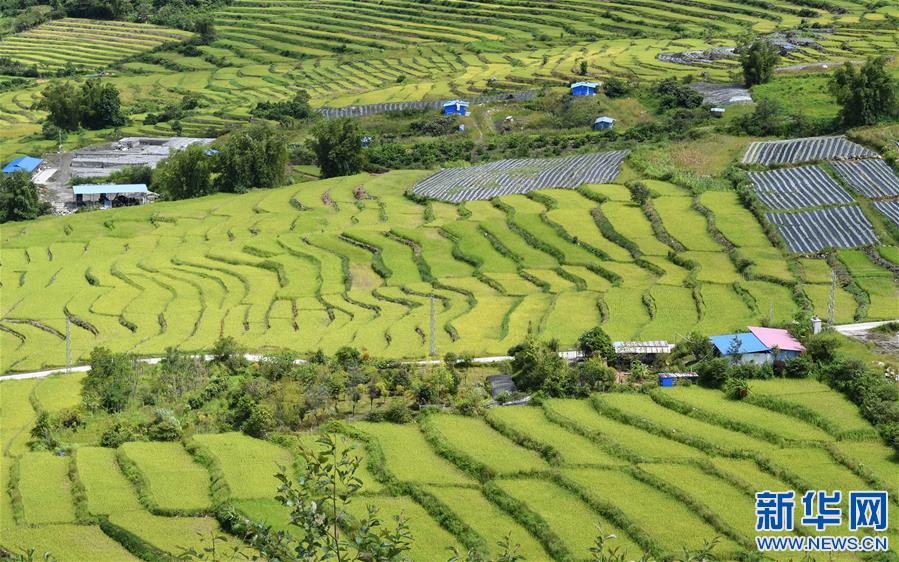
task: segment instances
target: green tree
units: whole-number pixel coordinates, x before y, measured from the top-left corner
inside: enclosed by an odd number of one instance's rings
[[[118,89],[112,83],[104,83],[98,78],[90,78],[83,84],[81,94],[81,124],[86,128],[95,130],[110,127],[119,127],[125,124],[125,119],[121,109],[121,103]]]
[[[361,171],[364,163],[362,151],[362,134],[357,124],[352,119],[336,119],[321,121],[313,130],[313,138],[308,141],[308,145],[315,155],[323,178],[351,175]]]
[[[206,155],[206,148],[201,145],[192,145],[176,152],[161,161],[153,172],[152,179],[153,190],[162,194],[171,199],[183,199],[207,195],[213,192],[212,171],[212,157]]]
[[[253,188],[270,188],[284,184],[288,155],[287,142],[283,135],[268,124],[258,123],[234,132],[218,144],[219,152],[215,158],[214,170],[218,174],[213,183],[217,191],[236,193],[243,193]]]
[[[779,49],[767,39],[757,39],[741,46],[740,58],[746,87],[769,82],[780,59]]]
[[[0,222],[27,220],[33,219],[43,213],[43,206],[40,201],[37,188],[26,173],[21,172],[10,174],[4,174],[0,179]]]
[[[887,57],[881,56],[869,60],[859,68],[848,62],[834,72],[830,82],[830,89],[841,108],[839,115],[841,122],[848,127],[875,124],[879,119],[897,114],[897,85],[886,69]]]
[[[131,398],[136,381],[133,358],[129,355],[124,353],[114,353],[104,347],[95,347],[91,353],[89,362],[91,367],[82,382],[82,398],[85,405],[90,408],[95,409],[99,408],[111,413],[122,411],[127,405]]]
[[[530,335],[525,341],[509,350],[509,354],[513,357],[511,364],[512,375],[518,388],[525,391],[542,389],[547,382],[557,385],[561,384],[565,377],[563,373],[567,368],[563,359],[559,356],[555,347],[550,343],[541,341]]]
[[[631,201],[642,207],[652,196],[652,193],[648,187],[642,182],[636,182],[629,186]]]
[[[81,122],[82,109],[81,95],[77,88],[70,82],[52,82],[41,91],[41,96],[33,106],[34,109],[42,110],[48,112],[47,122],[64,131],[74,131],[78,129]]]
[[[312,562],[328,560],[385,562],[400,559],[411,547],[412,535],[403,516],[395,516],[395,524],[389,528],[378,515],[378,509],[372,505],[367,505],[367,512],[352,529],[342,528],[344,514],[351,503],[361,492],[363,484],[357,475],[361,460],[350,445],[333,434],[326,434],[319,437],[317,451],[306,452],[304,473],[297,482],[282,472],[276,476],[280,482],[277,499],[290,510],[290,525],[293,529],[289,534],[275,533],[262,524],[254,529],[252,544],[257,547],[264,559]]]
[[[588,357],[599,356],[607,360],[611,360],[615,358],[615,350],[609,337],[601,327],[597,326],[587,331],[578,338],[578,350]]]

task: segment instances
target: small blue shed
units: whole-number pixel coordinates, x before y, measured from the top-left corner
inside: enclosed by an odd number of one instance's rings
[[[464,116],[467,115],[468,102],[461,100],[452,100],[444,103],[442,107],[443,107],[443,115],[449,115],[456,114]]]
[[[598,83],[590,82],[577,82],[571,85],[571,94],[574,96],[591,96],[596,95],[596,90],[598,86]]]
[[[596,119],[593,126],[593,130],[605,130],[612,129],[616,121],[616,120],[610,117],[606,116],[601,116]]]
[[[13,160],[2,169],[2,172],[7,174],[19,172],[24,172],[31,173],[42,163],[42,159],[29,156],[23,156]]]
[[[697,373],[691,372],[662,372],[658,374],[659,387],[673,387],[677,384],[680,384],[685,381],[695,381],[698,377]]]

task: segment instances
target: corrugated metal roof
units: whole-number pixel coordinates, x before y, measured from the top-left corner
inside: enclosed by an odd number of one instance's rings
[[[13,160],[5,166],[2,170],[5,173],[14,173],[20,171],[31,172],[35,169],[42,163],[42,159],[29,156],[23,156]]]
[[[459,105],[463,106],[467,106],[469,105],[467,101],[461,100],[450,100],[452,101],[448,101],[443,104],[444,107],[451,106]]]
[[[749,332],[746,333],[730,334],[715,336],[711,336],[710,339],[714,345],[722,355],[727,355],[732,345],[734,338],[738,337],[740,341],[739,354],[766,352],[770,350],[767,346],[760,341],[753,333]]]
[[[663,340],[657,340],[653,341],[616,341],[612,343],[616,353],[621,354],[643,354],[670,353],[674,346]]]
[[[660,372],[658,374],[659,378],[694,378],[698,377],[698,374],[694,372]]]
[[[602,116],[597,118],[596,117],[595,123],[614,123],[616,120],[613,118],[606,116]]]
[[[73,190],[74,194],[79,195],[120,194],[133,193],[150,193],[146,184],[89,184],[85,185],[77,185],[73,186]]]
[[[598,85],[598,83],[590,82],[577,82],[573,84],[572,83],[571,88],[574,88],[584,86],[590,88],[596,88]]]

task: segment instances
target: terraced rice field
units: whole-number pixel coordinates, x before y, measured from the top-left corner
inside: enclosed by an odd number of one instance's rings
[[[816,166],[801,167],[773,170],[762,172],[750,172],[749,175],[759,199],[771,210],[789,210],[828,205],[848,204],[853,202],[853,198],[842,188],[822,169]]]
[[[828,248],[849,248],[878,243],[879,241],[870,222],[857,205],[790,213],[767,213],[767,219],[775,225],[791,251],[799,253],[815,253]]]
[[[21,33],[5,37],[0,42],[0,55],[25,64],[52,69],[60,68],[68,64],[91,69],[99,69],[125,58],[157,47],[168,42],[180,42],[191,36],[189,32],[146,24],[70,18],[65,18],[46,23]]]
[[[827,137],[815,137],[777,141],[765,141],[753,142],[747,150],[742,159],[743,164],[759,164],[767,166],[775,165],[794,164],[823,160],[852,160],[862,158],[878,158],[877,153],[849,140],[843,136],[831,136]]]
[[[788,288],[765,280],[744,278],[710,231],[708,221],[686,191],[671,184],[648,182],[660,194],[652,203],[669,235],[686,248],[674,258],[622,185],[602,184],[466,202],[464,207],[439,202],[421,203],[402,196],[402,191],[426,177],[427,172],[398,171],[376,176],[362,175],[301,184],[237,196],[221,194],[204,199],[109,211],[103,224],[84,214],[45,219],[4,228],[2,336],[9,343],[2,357],[2,370],[32,370],[65,364],[65,319],[70,316],[73,360],[80,361],[97,345],[152,356],[173,345],[189,352],[208,349],[221,334],[233,336],[253,350],[332,351],[349,344],[375,355],[414,358],[425,354],[431,295],[437,300],[437,350],[495,356],[531,333],[572,346],[580,334],[601,322],[614,339],[670,339],[686,330],[720,331],[758,323],[774,308],[778,319],[790,319],[798,306]],[[748,272],[790,282],[795,280],[787,262],[733,192],[706,192],[699,200],[724,235],[753,264]],[[68,405],[50,381],[37,393],[60,407]],[[604,221],[634,246],[606,237]],[[696,278],[697,291],[682,288],[688,277]],[[368,198],[356,199],[356,187],[362,186]]]
[[[542,407],[507,407],[490,410],[487,420],[435,413],[410,424],[354,422],[368,440],[362,452],[379,450],[377,474],[386,474],[391,482],[366,480],[365,494],[350,505],[349,514],[358,517],[369,503],[378,507],[385,522],[401,512],[408,518],[414,541],[412,557],[426,561],[450,547],[464,548],[450,529],[465,530],[464,541],[485,552],[496,552],[496,543],[508,534],[531,560],[584,559],[596,533],[616,535],[610,544],[632,557],[646,551],[663,556],[698,547],[715,535],[722,538],[715,552],[727,559],[753,549],[755,490],[795,488],[777,478],[782,473],[815,489],[862,489],[889,484],[899,464],[893,451],[879,442],[854,405],[821,383],[809,380],[778,379],[753,382],[753,392],[811,408],[839,432],[840,439],[819,427],[754,404],[730,401],[717,391],[688,387],[655,390],[652,395],[603,394],[588,400],[546,400]],[[83,500],[90,514],[101,515],[138,541],[173,556],[188,546],[203,546],[202,538],[224,533],[208,515],[210,476],[178,443],[128,443],[120,450],[81,446],[74,458],[46,453],[4,453],[1,486],[17,491],[14,496],[3,495],[0,545],[9,549],[33,546],[50,551],[61,562],[84,560],[132,560],[128,550],[94,525],[77,522],[76,505]],[[256,457],[290,463],[290,453],[277,446],[236,433],[194,435],[204,454],[212,454],[227,483],[224,498],[251,519],[289,532],[287,509],[275,500],[275,483]],[[3,381],[0,388],[4,419],[29,430],[34,418],[27,396],[41,381]],[[196,516],[152,514],[138,497],[142,492],[161,507],[195,510]],[[436,503],[465,527],[445,527],[415,497]],[[146,482],[142,484],[123,476],[121,453],[133,462]],[[228,558],[234,545],[251,557],[253,552],[225,533],[222,554]],[[415,490],[414,497],[388,494],[388,483],[403,484],[394,490]],[[669,401],[697,408],[688,416],[669,408]],[[73,493],[72,473],[85,488],[82,500]],[[297,443],[311,447],[315,435],[300,434]],[[742,449],[750,458],[733,458],[734,449]],[[852,458],[852,464],[842,465],[839,458]],[[0,429],[6,442],[9,425]]]

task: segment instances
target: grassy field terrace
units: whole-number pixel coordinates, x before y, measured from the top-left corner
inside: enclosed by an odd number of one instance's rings
[[[708,191],[697,197],[670,183],[648,180],[656,224],[630,200],[629,190],[621,184],[587,185],[576,190],[554,189],[459,204],[413,202],[401,194],[429,174],[422,171],[398,171],[378,176],[358,175],[233,196],[226,195],[105,212],[102,222],[95,213],[43,218],[33,222],[6,225],[3,230],[3,372],[64,364],[65,318],[72,323],[73,358],[82,358],[97,344],[145,355],[157,355],[170,345],[187,350],[205,350],[222,334],[232,335],[254,350],[291,349],[302,352],[352,345],[382,356],[413,358],[426,354],[430,296],[437,298],[438,350],[488,355],[503,353],[530,332],[572,346],[579,335],[600,322],[614,339],[673,339],[692,330],[715,334],[771,319],[786,322],[808,301],[815,311],[826,310],[831,270],[823,260],[794,261],[769,242],[760,225],[732,191]],[[840,318],[885,319],[896,317],[892,274],[857,252],[842,252],[849,278],[868,295],[867,303],[841,289],[837,301]],[[635,176],[627,168],[621,178]]]
[[[366,503],[377,506],[385,522],[403,512],[416,542],[410,554],[414,560],[431,560],[451,546],[495,553],[496,543],[508,534],[528,560],[583,560],[592,543],[594,528],[617,537],[610,543],[634,558],[644,551],[664,558],[719,536],[715,555],[732,560],[754,549],[754,492],[767,489],[890,489],[899,460],[860,416],[858,408],[827,386],[811,380],[753,381],[754,391],[770,402],[810,404],[806,398],[814,395],[821,416],[817,425],[753,403],[728,400],[719,391],[690,387],[654,390],[648,394],[601,394],[586,400],[549,399],[538,407],[493,408],[483,418],[434,413],[407,425],[355,421],[344,427],[345,442],[362,461],[363,494],[349,507],[350,516],[363,514]],[[131,442],[116,449],[94,446],[99,429],[90,423],[76,434],[76,445],[64,456],[28,451],[25,441],[39,411],[56,412],[79,403],[81,374],[0,383],[2,458],[0,477],[1,546],[15,550],[33,547],[61,561],[137,561],[136,553],[167,559],[187,548],[209,546],[209,536],[222,533],[213,512],[229,504],[248,519],[288,530],[288,511],[274,499],[278,466],[297,471],[303,448],[315,447],[313,433],[286,437],[277,444],[236,433],[196,434],[182,442]],[[218,546],[219,554],[241,546],[239,538],[227,536]],[[886,534],[895,542],[898,534],[894,522]],[[840,560],[861,560],[852,554]]]
[[[78,67],[93,70],[101,69],[130,56],[156,47],[167,42],[181,42],[192,35],[187,32],[146,24],[67,18],[43,24],[25,32],[5,37],[0,42],[0,56],[45,69],[56,69],[71,63]]]

